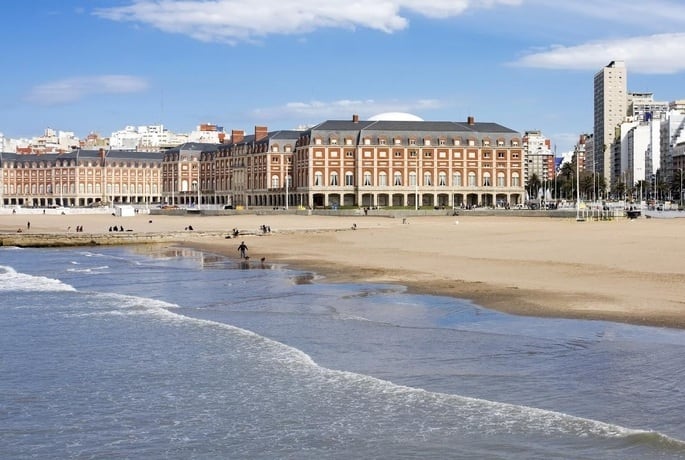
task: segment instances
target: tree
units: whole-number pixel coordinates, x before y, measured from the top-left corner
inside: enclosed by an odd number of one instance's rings
[[[586,198],[592,196],[592,192],[594,187],[593,177],[593,173],[585,173],[581,172],[580,177],[580,188],[581,194]]]
[[[537,174],[533,173],[528,180],[527,188],[529,195],[530,199],[537,199],[537,193],[541,186],[541,182]]]

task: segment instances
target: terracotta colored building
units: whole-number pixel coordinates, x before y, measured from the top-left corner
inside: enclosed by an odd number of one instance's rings
[[[349,120],[327,120],[307,130],[282,130],[269,132],[266,126],[256,126],[253,135],[233,129],[230,142],[219,144],[187,143],[161,153],[81,150],[59,155],[31,155],[1,154],[0,165],[2,169],[2,203],[6,205],[43,206],[61,205],[90,206],[99,203],[147,204],[160,202],[184,206],[287,208],[291,206],[318,207],[460,207],[513,205],[524,201],[524,151],[520,133],[495,123],[476,122],[472,116],[464,122],[436,122],[411,119],[375,119],[363,121],[356,115]]]
[[[18,205],[28,207],[43,207],[62,206],[83,207],[109,203],[134,204],[151,204],[159,201],[161,197],[161,163],[162,155],[157,153],[112,151],[100,150],[77,150],[61,154],[28,154],[0,153],[0,196],[2,205]]]

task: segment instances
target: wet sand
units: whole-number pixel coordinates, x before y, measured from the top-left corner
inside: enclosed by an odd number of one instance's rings
[[[16,232],[20,227],[25,233],[68,234],[83,225],[84,234],[106,234],[111,225],[121,225],[134,233],[179,232],[175,243],[238,258],[238,244],[244,240],[249,248],[250,264],[259,264],[262,257],[269,263],[277,263],[323,275],[328,282],[379,282],[406,285],[410,291],[469,299],[481,306],[514,314],[607,320],[668,327],[685,328],[685,247],[682,243],[685,219],[647,219],[579,222],[563,218],[447,216],[410,217],[405,224],[401,218],[366,216],[341,217],[288,215],[188,216],[152,216],[116,217],[109,215],[17,215],[0,215],[0,232]],[[237,239],[225,239],[234,227],[244,233]],[[260,225],[268,225],[272,232],[263,234]],[[185,231],[190,224],[194,230]]]

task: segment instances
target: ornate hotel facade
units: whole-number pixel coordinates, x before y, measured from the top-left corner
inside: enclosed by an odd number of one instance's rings
[[[121,203],[140,204],[158,202],[161,198],[161,157],[160,153],[93,150],[80,150],[58,154],[30,154],[0,153],[0,203],[5,206],[44,207],[62,206],[85,207],[109,203]]]
[[[60,204],[87,206],[100,202],[140,204],[161,203],[184,206],[264,208],[285,207],[457,207],[513,205],[524,201],[524,150],[520,133],[495,123],[476,122],[471,116],[464,122],[440,122],[405,120],[361,120],[355,115],[349,120],[329,120],[304,131],[286,130],[269,132],[265,126],[256,126],[253,134],[232,130],[230,142],[222,144],[186,144],[161,153],[98,151],[78,151],[53,156],[3,154],[0,158],[3,205],[47,206]]]

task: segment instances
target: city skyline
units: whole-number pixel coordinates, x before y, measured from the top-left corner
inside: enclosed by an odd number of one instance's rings
[[[129,125],[163,125],[173,132],[189,131],[201,123],[213,123],[230,129],[252,130],[254,125],[266,125],[271,130],[316,124],[328,119],[348,119],[356,113],[364,120],[378,113],[394,111],[411,112],[426,120],[462,121],[472,115],[479,121],[493,121],[518,131],[539,130],[558,147],[558,156],[572,148],[580,134],[593,131],[593,75],[612,60],[624,60],[627,68],[628,91],[653,92],[656,100],[667,101],[685,98],[682,82],[685,71],[685,32],[685,7],[675,0],[650,2],[598,0],[589,5],[561,4],[548,0],[417,1],[403,0],[369,4],[331,0],[322,4],[311,1],[262,1],[256,6],[245,0],[186,1],[100,0],[96,2],[35,0],[3,6],[5,30],[9,37],[4,50],[5,73],[2,88],[3,114],[0,130],[7,138],[33,137],[47,128],[73,132],[81,138],[94,131],[105,137]]]

